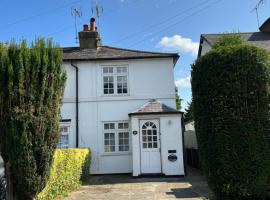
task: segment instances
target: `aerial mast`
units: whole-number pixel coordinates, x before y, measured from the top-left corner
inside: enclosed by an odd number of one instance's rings
[[[77,23],[77,18],[81,18],[82,17],[82,13],[81,8],[77,8],[73,7],[71,9],[71,14],[74,18],[75,34],[75,42],[78,43],[78,38]]]
[[[93,0],[92,3],[92,8],[91,6],[92,14],[96,15],[98,24],[99,32],[101,35],[100,17],[103,13],[103,9],[102,5],[97,1],[99,0]]]
[[[255,10],[257,18],[258,28],[260,27],[259,14],[258,9],[259,11],[260,6],[267,0],[259,0],[259,1],[255,7],[254,10],[253,8],[251,12],[254,12]]]

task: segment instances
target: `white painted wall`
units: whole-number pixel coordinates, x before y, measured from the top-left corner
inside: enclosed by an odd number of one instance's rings
[[[139,120],[144,119],[158,119],[159,121],[160,127],[161,155],[162,173],[166,175],[184,175],[183,147],[182,140],[181,114],[175,115],[154,115],[148,116],[150,115],[140,116],[132,116],[132,131],[136,131],[138,132],[137,136],[132,134],[133,164],[133,176],[137,176],[141,174],[141,162],[140,164],[141,159],[140,150],[140,131]],[[167,152],[170,150],[176,150],[177,161],[173,162],[168,160],[169,153]]]
[[[141,106],[150,99],[156,99],[173,108],[176,108],[175,97],[174,79],[173,74],[173,58],[166,58],[162,59],[146,59],[119,61],[80,62],[75,63],[79,69],[79,147],[90,147],[92,151],[92,164],[91,173],[95,174],[114,173],[128,173],[132,172],[132,152],[110,155],[104,153],[103,141],[102,122],[111,121],[117,121],[130,120],[128,114]],[[102,65],[124,65],[128,65],[128,74],[129,94],[119,96],[111,95],[109,96],[103,95],[103,86]],[[67,82],[61,114],[63,119],[71,119],[70,137],[70,147],[75,147],[76,122],[75,115],[75,69],[68,63],[64,63],[67,73]]]
[[[208,44],[209,43],[204,40],[203,41],[202,46],[201,56],[202,56],[209,52],[209,51],[213,48]]]

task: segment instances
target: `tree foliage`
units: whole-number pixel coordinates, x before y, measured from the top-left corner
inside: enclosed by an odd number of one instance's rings
[[[240,34],[234,33],[230,33],[232,34],[227,34],[219,38],[217,42],[213,45],[213,49],[216,49],[220,47],[230,46],[239,45],[244,45],[245,43],[245,42]]]
[[[241,43],[225,43],[219,42],[217,46],[207,54],[196,61],[192,68],[192,87],[194,108],[195,126],[198,142],[201,162],[209,184],[218,199],[263,199],[268,196],[270,169],[270,112],[269,108],[270,96],[270,56],[268,51]],[[219,41],[224,41],[228,38],[223,38]]]
[[[176,109],[179,110],[181,109],[181,103],[182,99],[180,99],[180,97],[178,93],[178,89],[179,88],[175,87],[175,91],[176,105]]]
[[[194,120],[193,109],[193,102],[192,100],[189,104],[188,102],[188,105],[186,109],[185,108],[184,117],[184,121],[187,122]]]
[[[0,44],[0,137],[1,153],[5,162],[6,172],[9,172],[16,198],[25,200],[32,199],[44,188],[48,177],[53,155],[58,141],[60,114],[60,110],[65,84],[66,76],[62,66],[62,50],[57,46],[53,44],[51,40],[38,39],[28,48],[25,39],[19,44],[12,42],[7,46]]]

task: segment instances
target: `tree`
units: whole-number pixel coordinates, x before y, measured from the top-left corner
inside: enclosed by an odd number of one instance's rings
[[[5,162],[5,170],[7,177],[8,194],[8,199],[28,200],[35,199],[36,195],[44,188],[48,177],[53,155],[59,138],[59,132],[60,110],[65,84],[66,76],[62,66],[62,51],[58,46],[53,44],[51,40],[38,39],[28,48],[25,39],[19,45],[12,41],[7,47],[0,43],[0,141],[1,153]]]
[[[270,96],[270,56],[269,52],[254,46],[250,46],[234,38],[232,43],[227,37],[219,40],[217,46],[211,51],[204,56],[198,59],[192,67],[192,87],[194,108],[195,126],[198,141],[199,153],[203,169],[207,177],[208,183],[218,199],[236,199],[241,200],[248,199],[253,200],[266,199],[269,195],[268,191],[270,178],[270,112],[269,108]],[[221,42],[227,40],[227,42]]]
[[[182,99],[180,99],[180,97],[178,93],[178,89],[175,85],[175,91],[176,105],[176,109],[179,110],[181,109],[181,103]]]
[[[193,102],[192,100],[189,104],[188,102],[188,105],[186,109],[185,108],[184,117],[184,121],[186,122],[190,122],[188,121],[194,120],[193,111]]]

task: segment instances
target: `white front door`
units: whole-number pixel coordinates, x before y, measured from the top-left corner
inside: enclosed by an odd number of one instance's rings
[[[161,173],[161,158],[160,149],[159,128],[159,120],[153,119],[149,120],[140,120],[140,138],[141,158],[141,173],[145,174],[150,173]]]

